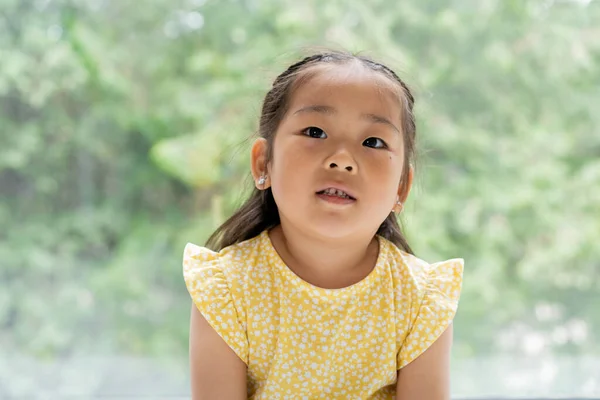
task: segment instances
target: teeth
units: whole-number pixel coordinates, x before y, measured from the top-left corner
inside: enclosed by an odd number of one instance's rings
[[[351,198],[346,193],[340,190],[337,190],[333,188],[329,188],[325,190],[324,191],[323,193],[328,195],[337,196],[343,198]]]

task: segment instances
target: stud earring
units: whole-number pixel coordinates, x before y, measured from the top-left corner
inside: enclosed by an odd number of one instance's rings
[[[258,184],[260,185],[264,185],[266,182],[266,177],[265,175],[261,175],[258,180]]]
[[[398,208],[397,213],[401,213],[403,211],[403,207],[404,207],[402,203],[399,200],[398,202],[397,200],[396,205],[399,206],[399,210]]]

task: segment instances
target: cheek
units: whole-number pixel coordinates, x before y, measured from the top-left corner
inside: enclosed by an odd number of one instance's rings
[[[314,146],[307,146],[305,141],[291,139],[283,140],[274,147],[274,153],[273,174],[279,176],[296,176],[300,177],[311,167],[311,155],[314,155],[314,149],[310,148]]]
[[[276,197],[280,199],[284,197],[296,197],[296,192],[303,187],[305,182],[310,174],[310,167],[313,163],[310,158],[311,152],[307,150],[304,146],[291,140],[284,140],[274,146],[274,156],[272,161],[270,174],[272,179],[273,192]]]
[[[387,154],[380,158],[377,162],[373,163],[369,175],[373,177],[376,184],[378,196],[382,196],[382,200],[392,196],[392,197],[396,195],[401,176],[402,162],[397,156]]]

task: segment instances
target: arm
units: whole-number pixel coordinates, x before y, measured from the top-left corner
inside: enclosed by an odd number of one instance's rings
[[[241,400],[247,398],[246,379],[246,365],[226,343],[209,324],[193,303],[190,320],[189,350],[192,400],[216,399],[231,400]]]
[[[397,400],[450,400],[450,357],[453,332],[452,323],[446,330],[429,348],[413,361],[398,371],[398,377],[396,395]]]

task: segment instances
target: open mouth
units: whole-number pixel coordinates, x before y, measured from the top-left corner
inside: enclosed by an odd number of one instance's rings
[[[330,196],[331,197],[350,200],[356,200],[355,198],[349,195],[345,192],[341,190],[333,188],[327,188],[329,189],[322,190],[316,193],[318,195]]]

